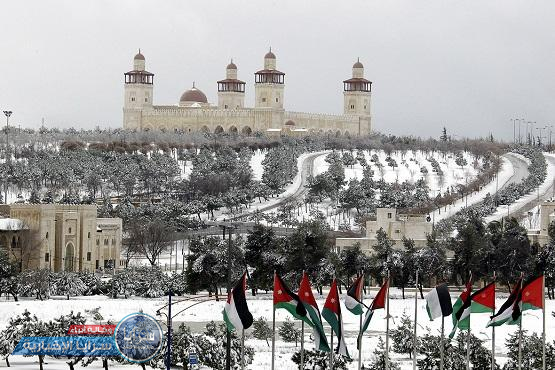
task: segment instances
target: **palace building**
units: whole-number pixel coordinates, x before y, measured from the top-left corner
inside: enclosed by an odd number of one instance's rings
[[[211,104],[205,95],[195,84],[181,95],[178,103],[173,105],[154,105],[154,74],[145,69],[145,56],[140,52],[134,57],[133,70],[124,74],[124,88],[123,127],[129,130],[167,130],[187,132],[238,133],[249,134],[253,133],[299,135],[315,133],[356,136],[369,134],[371,130],[371,81],[364,78],[364,67],[358,59],[352,68],[352,77],[343,82],[344,108],[343,114],[338,115],[314,113],[293,112],[284,110],[285,94],[285,73],[277,70],[276,55],[270,50],[264,57],[264,67],[254,74],[255,107],[245,107],[245,95],[246,83],[238,78],[238,68],[232,61],[227,65],[225,78],[217,82],[218,96],[218,104]]]

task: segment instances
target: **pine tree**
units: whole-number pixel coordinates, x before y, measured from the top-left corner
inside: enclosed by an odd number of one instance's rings
[[[259,318],[253,322],[253,330],[252,334],[254,338],[261,340],[265,340],[268,346],[269,346],[269,344],[268,340],[272,335],[272,331],[267,321],[262,317]]]
[[[523,330],[522,339],[522,353],[526,355],[522,357],[523,358],[521,370],[533,370],[542,369],[542,338],[535,333],[528,335]],[[516,370],[518,367],[518,345],[519,333],[517,330],[514,334],[510,334],[508,339],[506,341],[506,345],[509,351],[507,355],[508,360],[502,370]],[[546,345],[546,369],[555,369],[555,342],[548,343]]]
[[[391,336],[393,343],[393,350],[398,353],[404,354],[408,354],[411,359],[414,350],[414,346],[413,335],[414,325],[409,316],[404,311],[401,320],[400,325],[395,329],[391,330]]]
[[[301,334],[300,330],[295,327],[295,323],[287,317],[285,321],[278,329],[278,333],[280,337],[283,341],[288,343],[295,342],[295,346],[297,346],[300,339]]]
[[[441,137],[440,135],[440,140],[443,142],[447,142],[448,140],[447,132],[446,127],[443,127]]]
[[[328,369],[330,368],[329,363],[330,355],[328,352],[316,351],[305,350],[304,351],[304,360],[305,368],[300,370]],[[333,370],[347,370],[347,364],[351,363],[352,359],[348,359],[338,354],[334,353]],[[301,357],[301,353],[299,349],[292,357],[292,361],[300,367]]]
[[[378,345],[373,353],[373,358],[371,362],[365,369],[372,370],[385,370],[385,363],[386,359],[385,348],[385,344],[381,336],[379,338]],[[400,365],[392,361],[389,357],[389,370],[400,370]]]

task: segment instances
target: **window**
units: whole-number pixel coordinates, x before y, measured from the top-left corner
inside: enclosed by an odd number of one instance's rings
[[[49,235],[49,234],[50,233],[46,232],[45,238],[48,239]]]
[[[400,233],[400,229],[396,229],[395,232],[395,233],[399,234],[397,233]]]
[[[99,260],[96,260],[95,267],[97,270],[99,267]]]
[[[68,229],[68,233],[71,234],[72,233],[72,229],[70,226]]]
[[[228,107],[228,105],[224,105],[224,109],[227,109]]]
[[[148,98],[145,98],[145,102],[148,102]]]
[[[48,262],[49,260],[49,253],[45,253],[45,260],[43,261]]]
[[[392,213],[388,213],[387,216],[388,219],[391,219],[392,217]]]
[[[352,104],[350,107],[352,109],[356,108],[354,107],[356,106]]]
[[[112,238],[112,245],[115,245],[116,243],[116,242],[115,238]]]
[[[91,261],[91,252],[87,252],[87,261]]]
[[[274,99],[277,101],[275,102],[279,102],[279,98]]]
[[[98,239],[96,239],[96,245],[99,246],[100,242],[100,240]]]
[[[91,236],[91,234],[89,231],[88,233],[88,237],[90,240]]]
[[[109,240],[108,239],[104,239],[104,245],[108,245],[109,244]]]
[[[366,109],[366,105],[364,105],[364,109]]]
[[[134,96],[133,98],[132,96],[131,101],[134,102],[135,100]]]
[[[262,98],[262,100],[261,98],[262,102],[266,102],[266,98]]]

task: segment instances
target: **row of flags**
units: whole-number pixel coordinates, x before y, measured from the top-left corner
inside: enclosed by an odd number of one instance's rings
[[[491,316],[487,326],[492,328],[504,324],[521,324],[522,311],[533,309],[543,309],[545,305],[545,284],[543,275],[524,283],[522,277],[514,286],[509,297],[496,313],[495,310],[496,284],[495,279],[484,287],[473,292],[472,275],[461,293],[453,305],[447,284],[441,284],[432,289],[425,297],[427,313],[431,321],[442,317],[442,342],[443,340],[443,318],[452,316],[453,327],[448,338],[453,338],[457,329],[470,331],[470,321],[471,313],[489,313]],[[321,313],[314,297],[308,276],[303,272],[298,292],[293,292],[278,274],[274,274],[273,304],[274,308],[273,331],[275,338],[275,309],[284,309],[301,322],[312,328],[316,350],[329,352],[331,347],[336,352],[350,359],[349,353],[345,343],[343,323],[337,280],[333,281]],[[384,283],[368,308],[363,302],[364,275],[359,275],[348,289],[344,303],[346,308],[353,314],[361,317],[357,346],[359,350],[359,363],[362,336],[367,329],[376,310],[385,308],[389,292],[388,278]],[[253,318],[249,311],[245,295],[247,275],[246,271],[228,296],[223,313],[228,330],[242,331],[252,326]],[[328,342],[323,326],[323,319],[329,324],[332,330],[331,343]],[[338,339],[337,348],[333,346],[334,336]],[[492,343],[492,356],[495,356],[494,343]],[[388,330],[386,330],[386,344],[388,337]],[[415,302],[419,298],[415,295]],[[385,319],[389,319],[388,313]]]

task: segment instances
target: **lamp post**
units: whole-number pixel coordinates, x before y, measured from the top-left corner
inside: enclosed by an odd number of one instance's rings
[[[7,110],[2,112],[6,115],[6,163],[10,163],[9,144],[9,119],[12,114],[12,111]],[[7,204],[8,202],[7,198],[8,186],[8,177],[6,173],[5,180],[5,196],[4,203]]]
[[[513,126],[513,143],[516,143],[516,119],[510,119],[511,122],[512,120]]]

